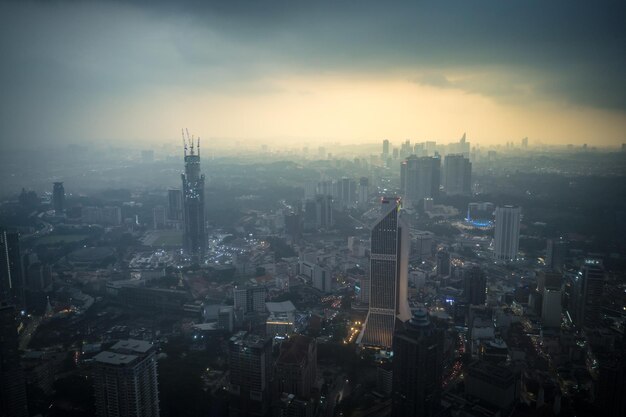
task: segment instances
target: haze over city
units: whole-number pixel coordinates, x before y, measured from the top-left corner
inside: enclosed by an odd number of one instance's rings
[[[146,2],[3,1],[0,5],[0,44],[4,61],[0,70],[2,142],[13,148],[72,143],[145,144],[179,143],[178,127],[192,125],[201,137],[284,146],[296,140],[306,140],[312,147],[328,141],[345,144],[378,142],[379,138],[454,141],[466,130],[477,144],[492,145],[528,136],[541,144],[616,146],[622,144],[626,127],[624,32],[624,2],[474,2],[331,2]]]

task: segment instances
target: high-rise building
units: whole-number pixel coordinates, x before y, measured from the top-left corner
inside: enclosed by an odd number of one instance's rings
[[[486,276],[483,270],[477,265],[473,265],[463,270],[464,290],[464,297],[466,302],[471,305],[484,305],[486,301]]]
[[[472,165],[469,159],[460,154],[449,154],[445,156],[444,163],[444,189],[447,195],[471,195],[471,177]]]
[[[63,213],[65,209],[65,192],[63,182],[53,182],[53,188],[52,201],[55,212],[58,215]]]
[[[339,200],[341,203],[342,207],[348,207],[353,205],[355,199],[356,193],[356,184],[354,180],[350,178],[343,178],[338,182],[339,192]]]
[[[543,293],[541,315],[543,327],[553,327],[558,328],[561,324],[561,308],[562,310],[561,301],[562,294],[560,288],[545,288]]]
[[[183,232],[183,249],[190,255],[195,256],[204,257],[206,246],[205,215],[205,208],[204,193],[205,177],[200,170],[200,139],[198,138],[196,147],[193,137],[189,145],[185,144],[184,152],[185,172],[181,174],[183,190],[183,219],[184,223]]]
[[[468,396],[480,399],[489,405],[505,412],[501,415],[509,415],[512,408],[519,397],[518,378],[510,369],[484,361],[478,361],[469,365],[466,375],[465,386],[465,391]]]
[[[389,155],[390,144],[389,140],[385,139],[384,141],[383,139],[383,147],[382,154],[384,159],[386,159]]]
[[[440,276],[446,276],[450,275],[450,253],[445,249],[437,251],[436,255],[437,275]]]
[[[332,272],[327,268],[321,265],[316,264],[313,269],[313,287],[325,293],[332,292]]]
[[[562,272],[567,257],[568,251],[568,246],[567,242],[560,239],[548,239],[547,241],[546,268],[550,269],[555,271]]]
[[[27,401],[26,394],[26,384],[24,375],[20,360],[20,354],[18,348],[18,336],[15,309],[12,305],[0,304],[0,416],[5,417],[28,417]]]
[[[276,379],[279,393],[283,393],[294,394],[297,398],[310,399],[315,385],[317,370],[317,347],[315,339],[303,335],[295,334],[281,344],[279,357],[276,363]]]
[[[181,190],[175,189],[169,189],[168,192],[168,213],[167,211],[168,220],[173,221],[182,221],[183,217],[183,195]]]
[[[144,417],[156,417],[160,416],[159,403],[156,354],[154,346],[146,341],[129,339],[117,342],[109,350],[101,352],[94,357],[94,389],[96,401],[96,413],[98,417],[139,416]]]
[[[0,302],[4,302],[15,305],[21,309],[24,304],[24,276],[22,268],[22,259],[20,254],[19,233],[15,232],[10,232],[4,229],[0,228]]]
[[[601,261],[593,259],[586,259],[574,279],[573,288],[572,306],[574,311],[572,317],[576,325],[593,328],[600,324],[603,292],[605,275],[603,266]]]
[[[332,228],[334,224],[332,205],[332,197],[329,195],[318,195],[315,200],[316,226],[319,229],[325,229],[327,230]]]
[[[414,231],[413,234],[412,245],[413,243],[413,254],[423,259],[432,257],[432,248],[434,233],[427,231]]]
[[[518,259],[521,213],[521,207],[517,206],[505,205],[506,206],[496,208],[495,215],[494,255],[495,259],[509,261]]]
[[[406,220],[401,214],[401,204],[399,198],[383,198],[381,202],[381,215],[372,228],[371,235],[370,274],[370,298],[369,309],[361,341],[362,345],[377,346],[389,349],[392,345],[396,320],[405,321],[410,318],[410,311],[408,303],[408,262],[410,246],[409,226]]]
[[[393,368],[392,403],[392,417],[433,416],[438,414],[441,398],[441,386],[443,374],[443,361],[444,339],[443,332],[430,322],[426,309],[420,308],[415,311],[412,318],[404,324],[400,330],[395,333],[393,343],[394,347]]]
[[[233,288],[233,292],[234,306],[235,310],[243,312],[245,314],[255,312],[262,313],[266,311],[265,303],[267,295],[267,289],[263,286],[240,286]]]
[[[163,206],[157,206],[153,208],[153,225],[154,229],[162,229],[165,227],[167,218],[167,212],[165,207]]]
[[[424,197],[437,197],[439,194],[441,162],[439,156],[429,157],[417,157],[414,155],[407,158],[401,165],[401,190],[403,194],[404,202],[408,207],[417,207],[417,205]]]
[[[358,202],[360,206],[363,206],[367,205],[368,201],[369,193],[369,179],[366,177],[361,177],[359,181],[358,196]]]
[[[261,337],[244,331],[240,331],[231,337],[228,344],[230,377],[229,385],[230,407],[230,417],[267,416],[271,400],[271,382],[273,374],[272,359],[272,343],[271,338]]]

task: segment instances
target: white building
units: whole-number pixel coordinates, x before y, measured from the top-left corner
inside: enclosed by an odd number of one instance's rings
[[[498,260],[516,260],[518,257],[521,216],[521,207],[508,205],[496,208],[495,222],[494,247],[494,257]]]

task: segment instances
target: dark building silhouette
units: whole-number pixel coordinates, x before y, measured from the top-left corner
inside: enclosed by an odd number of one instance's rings
[[[22,268],[22,259],[20,253],[19,233],[15,232],[11,232],[0,228],[0,302],[4,302],[16,305],[18,309],[23,308],[24,302],[24,276]]]
[[[436,253],[437,275],[440,276],[446,276],[450,275],[450,254],[447,250],[443,249]]]
[[[52,201],[54,210],[57,215],[63,213],[65,209],[65,192],[63,182],[53,182],[53,190]]]
[[[574,279],[572,291],[572,307],[570,312],[574,321],[577,326],[590,327],[595,327],[600,323],[601,317],[602,299],[605,273],[601,261],[592,259],[586,259]]]
[[[275,378],[279,400],[284,400],[285,394],[293,396],[288,401],[279,401],[279,406],[283,411],[283,415],[312,415],[314,402],[311,398],[317,375],[317,350],[316,339],[296,334],[281,344],[279,356],[276,363],[276,373]]]
[[[558,239],[548,239],[547,241],[546,268],[558,272],[562,272],[566,259],[568,252],[568,245],[565,241]]]
[[[0,417],[28,417],[25,380],[23,370],[20,363],[20,356],[18,348],[18,340],[17,325],[14,306],[5,304],[0,304]]]
[[[620,357],[604,360],[600,360],[599,375],[597,383],[597,402],[602,412],[604,417],[621,417],[626,415],[626,353],[625,347]]]
[[[194,144],[194,140],[192,137],[190,145],[185,144],[184,152],[185,172],[181,175],[183,188],[183,207],[184,211],[183,218],[184,222],[183,235],[183,248],[189,255],[203,257],[206,249],[205,210],[204,193],[205,177],[200,171],[200,139],[197,140],[197,145]]]
[[[416,207],[422,199],[427,197],[436,198],[439,194],[441,171],[441,161],[439,156],[429,157],[419,157],[412,155],[402,162],[401,167],[401,189],[404,200],[408,207]]]
[[[270,410],[271,396],[271,382],[273,374],[272,359],[272,343],[271,338],[263,337],[242,331],[231,337],[228,344],[230,377],[229,390],[230,402],[229,411],[230,417],[253,417],[267,416]]]
[[[430,322],[426,309],[421,308],[413,312],[413,317],[402,326],[394,335],[394,341],[392,409],[392,417],[436,416],[440,408],[443,364],[444,333]]]
[[[509,369],[503,366],[493,364],[486,361],[477,361],[469,365],[465,382],[465,391],[466,395],[482,400],[488,405],[500,409],[504,415],[508,415],[519,397],[518,376]]]
[[[483,305],[486,301],[486,276],[483,270],[478,265],[474,265],[463,269],[464,291],[464,297],[466,302],[471,305]]]

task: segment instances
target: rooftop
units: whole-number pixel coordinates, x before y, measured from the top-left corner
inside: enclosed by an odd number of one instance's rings
[[[141,340],[129,339],[127,340],[121,340],[111,347],[111,350],[116,351],[128,351],[138,353],[146,353],[154,346],[149,342]]]
[[[136,360],[139,357],[135,355],[128,355],[107,351],[103,351],[94,357],[94,361],[97,362],[112,365],[120,366],[129,364]]]

